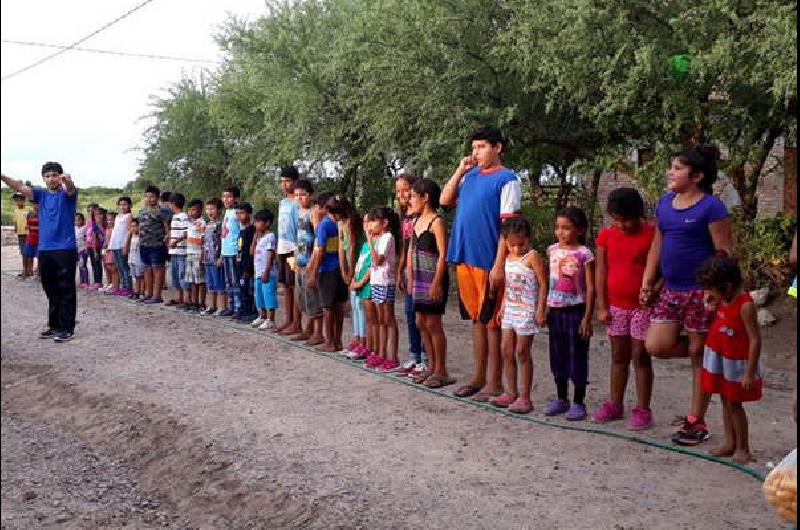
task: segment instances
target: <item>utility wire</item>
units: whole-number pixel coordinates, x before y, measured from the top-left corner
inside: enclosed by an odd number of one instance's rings
[[[121,15],[85,36],[62,49],[60,49],[49,55],[22,68],[0,78],[0,81],[5,81],[40,65],[68,51],[73,49],[80,44],[86,41],[113,25],[134,13],[155,0],[144,0],[132,8]]]
[[[169,60],[185,62],[211,64],[216,62],[211,60],[187,58],[165,55],[136,53],[90,48],[86,48],[74,46],[70,48],[73,51],[78,51],[121,56],[142,58],[162,60]],[[21,41],[6,39],[2,39],[0,42],[10,44],[40,47],[56,48],[65,50],[70,47],[64,45],[27,41]]]

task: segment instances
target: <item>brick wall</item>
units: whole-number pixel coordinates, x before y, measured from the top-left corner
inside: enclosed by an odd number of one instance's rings
[[[784,195],[785,149],[782,139],[777,141],[767,158],[762,169],[761,176],[757,190],[758,204],[757,216],[760,218],[773,217],[784,211]]]

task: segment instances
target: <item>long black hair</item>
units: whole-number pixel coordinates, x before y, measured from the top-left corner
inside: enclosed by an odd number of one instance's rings
[[[713,194],[713,185],[717,178],[717,161],[720,155],[719,149],[714,144],[704,144],[673,154],[670,158],[670,162],[677,158],[682,164],[690,166],[692,174],[698,173],[702,173],[703,176],[697,186],[704,192],[708,194]]]

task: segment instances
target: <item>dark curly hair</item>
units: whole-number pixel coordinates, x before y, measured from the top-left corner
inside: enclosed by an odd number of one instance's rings
[[[524,216],[519,215],[504,219],[501,229],[501,233],[505,237],[512,235],[518,235],[527,238],[531,238],[532,229],[528,220]]]
[[[722,291],[729,286],[734,289],[738,289],[743,283],[741,270],[736,260],[726,256],[720,256],[714,255],[705,260],[700,266],[696,272],[696,277],[699,283],[706,289],[714,289]]]
[[[612,216],[616,215],[628,219],[638,219],[644,217],[644,202],[640,194],[636,189],[623,187],[615,189],[608,195],[607,204],[607,213]]]

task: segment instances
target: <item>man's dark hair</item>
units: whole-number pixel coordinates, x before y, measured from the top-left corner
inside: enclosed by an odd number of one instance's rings
[[[130,208],[131,205],[132,207],[132,200],[131,198],[127,196],[123,196],[118,199],[117,203],[124,202],[128,204]]]
[[[314,192],[314,188],[312,182],[306,179],[300,179],[294,182],[294,190],[301,189],[311,194],[315,193]]]
[[[41,171],[42,175],[49,172],[55,172],[60,175],[63,174],[63,169],[60,163],[50,161],[52,162],[46,162],[42,167]]]
[[[232,194],[235,200],[240,198],[240,191],[238,187],[236,186],[228,186],[223,189],[223,193],[227,192]]]
[[[172,192],[167,191],[163,191],[160,196],[160,200],[164,202],[168,202],[171,201]]]
[[[504,144],[504,139],[502,133],[499,129],[493,126],[487,125],[475,129],[471,135],[470,141],[483,140],[487,141],[490,145],[494,146],[498,144]]]
[[[204,205],[203,201],[200,199],[195,198],[191,200],[189,204],[189,208],[195,207],[199,208],[201,212],[202,212]]]
[[[168,200],[177,207],[182,209],[184,207],[186,200],[184,195],[176,192],[170,195]]]
[[[243,202],[239,203],[236,209],[238,210],[242,210],[249,214],[253,214],[253,209],[251,204],[247,202]]]
[[[155,194],[153,195],[159,196],[160,192],[159,188],[153,185],[149,185],[145,188],[144,192],[145,194],[150,193]]]
[[[607,211],[609,215],[616,215],[628,219],[638,219],[644,217],[644,202],[640,194],[636,189],[623,187],[613,190],[609,195],[607,201]]]
[[[264,222],[269,226],[271,226],[274,220],[274,216],[272,212],[268,209],[262,209],[257,212],[254,217],[255,221],[260,221]]]
[[[281,167],[280,172],[280,178],[287,178],[293,180],[291,181],[296,181],[299,177],[299,173],[296,167],[290,165]]]

